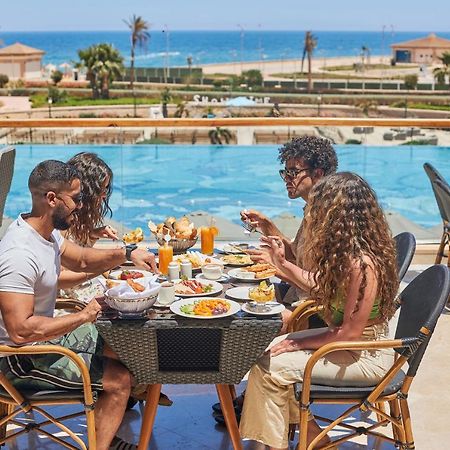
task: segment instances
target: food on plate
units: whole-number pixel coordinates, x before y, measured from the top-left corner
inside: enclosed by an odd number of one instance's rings
[[[206,299],[204,300],[198,300],[191,304],[184,305],[180,307],[180,311],[186,314],[192,315],[203,316],[209,316],[220,315],[225,313],[229,311],[231,306],[230,303],[225,300],[221,299]]]
[[[233,255],[235,254],[231,255],[225,255],[222,259],[223,262],[227,264],[234,265],[250,265],[253,263],[249,255],[243,254],[244,255],[239,254]]]
[[[186,295],[201,294],[205,293],[212,292],[213,288],[212,284],[203,284],[195,280],[185,280],[175,285],[175,293],[177,294]]]
[[[137,282],[136,282],[132,279],[130,278],[126,280],[128,285],[136,292],[143,292],[145,289],[145,287],[141,284]]]
[[[192,266],[193,269],[197,269],[201,267],[206,264],[211,263],[213,262],[211,258],[207,257],[203,259],[200,255],[200,253],[198,252],[191,252],[189,253],[182,254],[180,255],[174,256],[173,260],[177,262],[181,265],[181,263],[186,261],[191,262]]]
[[[121,280],[135,279],[139,278],[143,278],[144,276],[141,272],[137,271],[129,270],[123,270],[120,275],[119,278]]]
[[[151,232],[158,237],[162,237],[168,235],[173,239],[195,239],[197,236],[197,230],[192,222],[185,216],[178,219],[174,217],[170,217],[166,219],[163,223],[156,225],[151,221],[148,222],[148,226]]]
[[[127,244],[137,243],[141,242],[144,238],[144,236],[142,228],[138,227],[136,229],[127,233],[123,235],[123,241]]]
[[[112,288],[120,285],[120,283],[119,282],[108,279],[106,281],[106,287],[107,289],[111,289]]]
[[[262,281],[258,286],[254,288],[250,288],[248,294],[250,299],[259,302],[267,302],[272,300],[275,298],[275,294],[274,285],[267,286],[269,285],[265,282],[267,281]]]
[[[248,272],[252,272],[255,273],[255,278],[257,279],[268,278],[276,275],[276,268],[270,264],[268,263],[257,263],[242,270],[244,270]]]

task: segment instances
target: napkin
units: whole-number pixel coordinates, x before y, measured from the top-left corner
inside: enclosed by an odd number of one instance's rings
[[[106,290],[105,295],[123,300],[129,300],[142,299],[150,297],[155,296],[159,293],[160,288],[160,284],[156,281],[158,277],[157,275],[151,277],[143,279],[138,279],[132,280],[145,286],[145,290],[141,292],[136,292],[125,282],[110,289]]]

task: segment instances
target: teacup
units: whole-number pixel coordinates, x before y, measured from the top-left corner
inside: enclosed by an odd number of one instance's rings
[[[168,305],[174,302],[175,298],[175,287],[174,283],[170,282],[162,282],[161,285],[158,298],[158,303],[162,305]]]
[[[222,276],[222,272],[223,268],[222,265],[218,264],[205,264],[201,269],[203,274],[205,278],[212,280],[217,280]]]

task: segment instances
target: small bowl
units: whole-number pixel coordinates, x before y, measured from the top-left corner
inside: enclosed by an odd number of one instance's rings
[[[168,243],[169,246],[173,247],[173,252],[176,254],[183,253],[190,248],[196,244],[198,238],[197,237],[193,239],[179,239],[175,238],[170,240]],[[164,246],[166,242],[163,238],[157,238],[157,241],[160,246]]]
[[[156,294],[149,297],[137,299],[122,299],[115,297],[111,297],[105,294],[105,302],[112,308],[122,313],[131,314],[136,314],[141,313],[150,308],[154,304],[157,299],[159,291]]]
[[[223,266],[219,264],[206,264],[201,267],[202,274],[203,272],[204,277],[210,280],[217,280],[221,278],[222,274]]]

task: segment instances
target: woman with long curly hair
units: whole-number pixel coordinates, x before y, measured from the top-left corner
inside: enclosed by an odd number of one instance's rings
[[[302,380],[304,367],[313,350],[331,342],[366,339],[380,339],[388,335],[388,321],[394,313],[394,301],[399,285],[396,264],[395,244],[374,192],[362,178],[355,174],[344,172],[325,177],[312,188],[305,214],[305,244],[301,267],[286,260],[283,242],[277,237],[261,238],[269,250],[275,264],[288,276],[291,283],[307,291],[324,309],[323,317],[329,327],[298,332],[276,338],[268,350],[258,361],[250,372],[240,427],[243,438],[259,441],[273,449],[286,449],[288,445],[288,435],[289,423],[298,423],[298,406],[295,402],[292,384]],[[345,351],[332,353],[321,359],[312,373],[312,383],[327,385],[369,386],[376,384],[384,375],[393,362],[394,352],[390,349],[372,351]],[[307,433],[308,444],[318,435],[321,430],[310,414]],[[330,440],[326,436],[319,444],[324,444]]]
[[[75,212],[73,221],[70,227],[65,233],[65,237],[82,246],[91,247],[100,238],[118,239],[117,231],[112,227],[103,223],[104,218],[112,213],[109,202],[112,191],[113,173],[109,166],[95,153],[81,152],[71,158],[68,163],[76,168],[80,175],[82,194],[82,207]],[[63,296],[86,301],[101,292],[87,281],[100,274],[84,272],[73,272],[63,268],[58,281],[59,287],[65,289]]]

